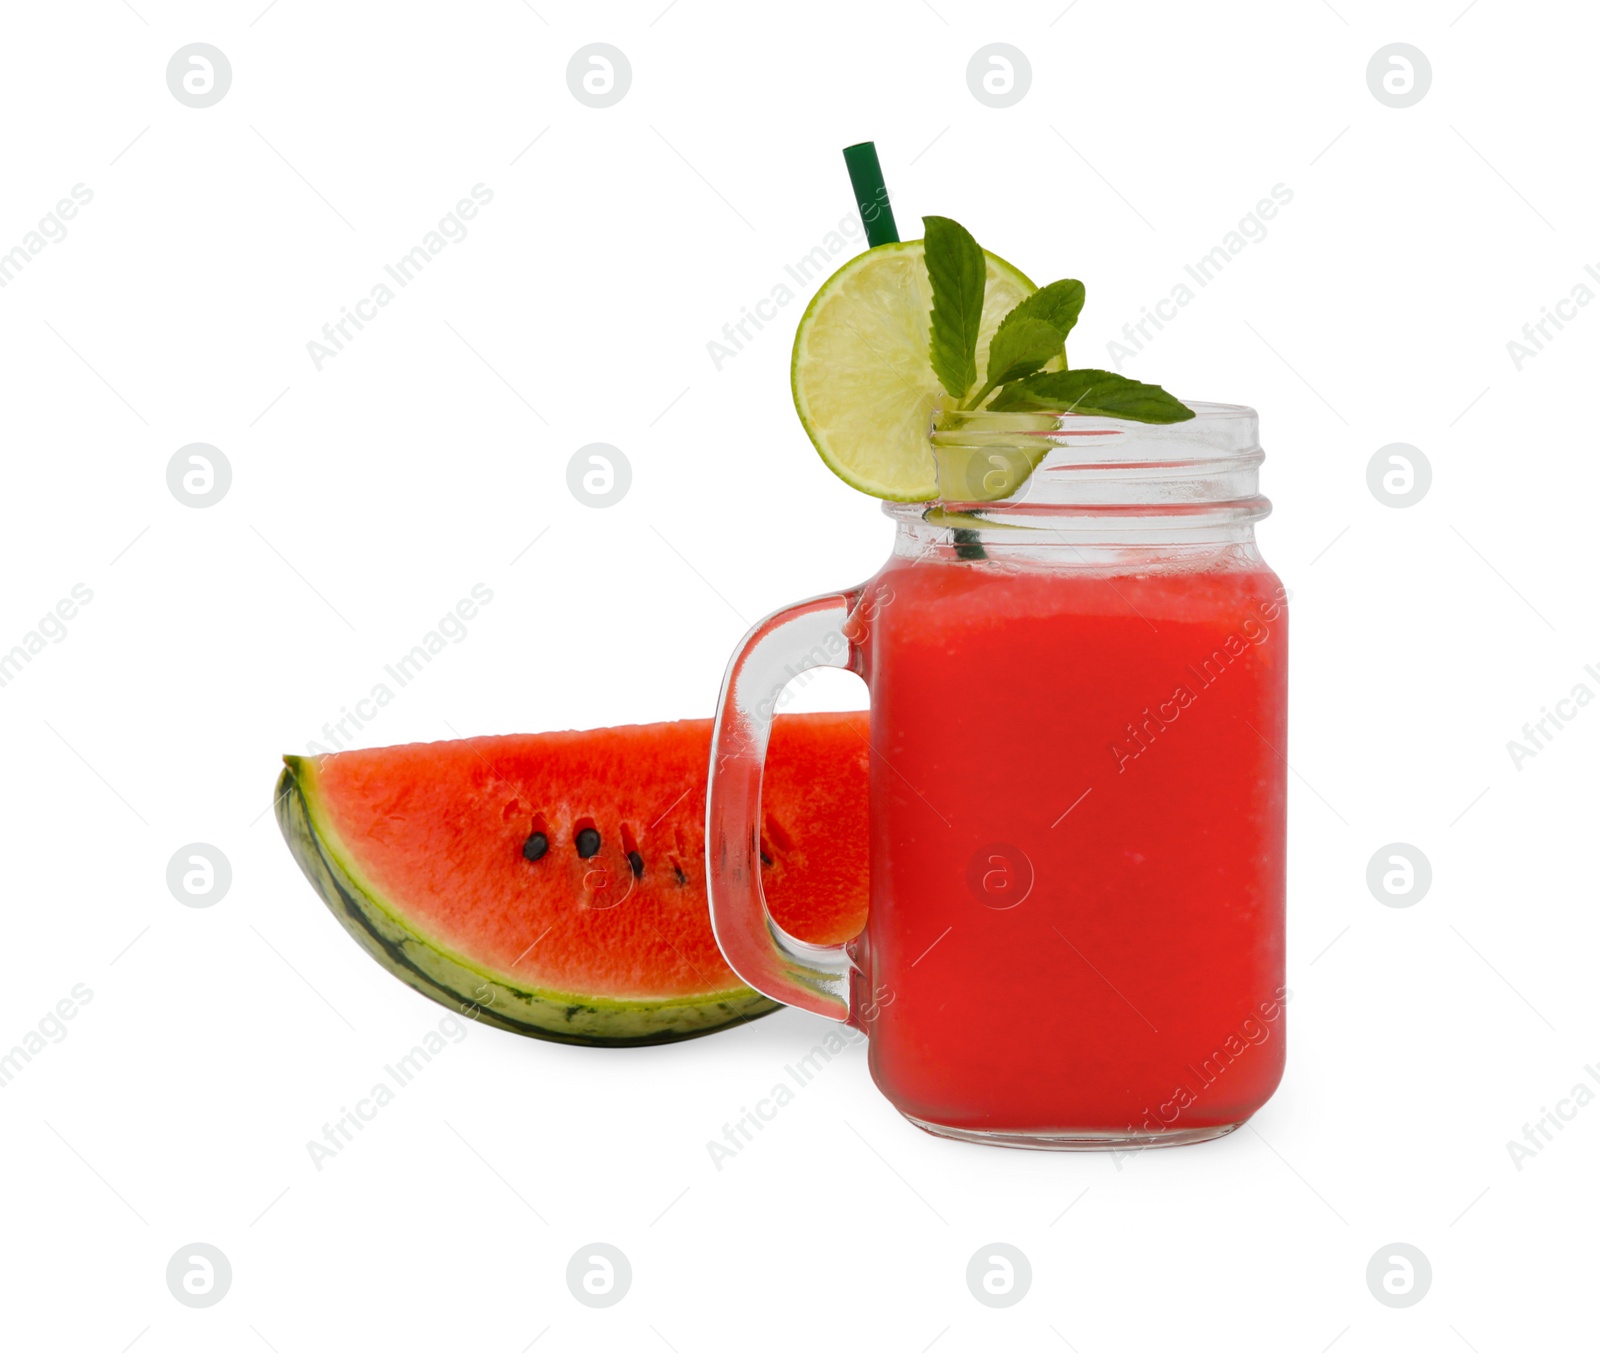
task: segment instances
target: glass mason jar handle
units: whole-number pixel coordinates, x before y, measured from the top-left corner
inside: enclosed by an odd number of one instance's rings
[[[819,946],[790,936],[770,917],[760,879],[761,780],[773,719],[785,685],[805,670],[825,666],[854,669],[853,610],[858,592],[829,594],[780,610],[754,626],[731,658],[723,683],[712,740],[707,809],[706,856],[708,892],[713,930],[725,959],[744,982],[774,1000],[848,1022],[851,961],[843,945]]]

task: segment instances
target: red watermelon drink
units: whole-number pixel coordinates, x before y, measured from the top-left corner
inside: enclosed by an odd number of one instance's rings
[[[1278,580],[1248,548],[1140,549],[1140,564],[1084,563],[1087,546],[1058,542],[1013,565],[1006,545],[985,544],[986,562],[920,555],[934,532],[902,509],[906,545],[864,592],[881,600],[859,657],[872,689],[870,926],[857,945],[854,1004],[869,1032],[874,1079],[903,1114],[939,1133],[1078,1140],[1194,1140],[1236,1127],[1270,1096],[1283,1071],[1283,854],[1286,613]]]
[[[1256,550],[1253,525],[1270,510],[1257,485],[1261,455],[1254,412],[1238,406],[1188,403],[1115,373],[1067,368],[1063,343],[1085,299],[1081,282],[1033,283],[944,218],[925,218],[926,240],[874,246],[826,282],[802,321],[793,359],[796,408],[826,464],[855,487],[883,499],[897,530],[890,560],[870,583],[780,610],[752,630],[730,662],[713,739],[707,834],[708,891],[717,941],[732,969],[758,991],[864,1029],[874,1081],[906,1118],[936,1134],[984,1143],[1052,1149],[1131,1148],[1206,1140],[1239,1127],[1276,1089],[1284,1061],[1284,854],[1287,619],[1284,590]],[[763,759],[773,716],[796,674],[820,665],[855,670],[871,691],[870,894],[864,931],[841,947],[802,943],[773,921],[762,895],[758,854]]]

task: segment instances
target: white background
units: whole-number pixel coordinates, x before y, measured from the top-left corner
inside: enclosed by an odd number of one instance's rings
[[[1595,12],[1574,2],[1301,0],[1216,5],[944,0],[775,6],[491,0],[449,6],[89,0],[5,9],[0,250],[16,245],[79,182],[94,200],[0,292],[5,448],[0,649],[82,583],[94,599],[0,694],[9,867],[0,1045],[10,1046],[81,982],[94,998],[0,1094],[0,1139],[8,1164],[0,1255],[7,1345],[57,1349],[587,1348],[1162,1349],[1533,1349],[1591,1339],[1599,1107],[1587,1107],[1519,1171],[1505,1146],[1598,1064],[1592,705],[1518,770],[1505,744],[1600,662],[1592,596],[1596,306],[1517,371],[1505,345],[1600,263],[1593,159]],[[963,1148],[916,1133],[872,1089],[859,1048],[831,1066],[719,1173],[705,1147],[826,1030],[795,1011],[684,1046],[607,1053],[545,1045],[475,1026],[320,1174],[304,1145],[445,1014],[386,975],[343,936],[296,870],[266,810],[280,752],[299,751],[478,582],[495,594],[468,633],[362,732],[362,744],[704,715],[745,623],[784,602],[867,577],[888,551],[888,523],[821,467],[791,412],[786,365],[803,295],[718,372],[705,347],[852,210],[839,147],[876,138],[906,237],[924,212],[952,215],[1035,277],[1087,280],[1074,364],[1106,365],[1105,345],[1282,182],[1293,203],[1124,370],[1180,393],[1258,407],[1275,510],[1260,539],[1294,594],[1289,1073],[1254,1125],[1220,1142],[1124,1160]],[[318,372],[305,346],[479,182],[494,196],[460,240]],[[568,1256],[597,1239],[622,1248],[635,1275],[622,1304],[596,1312],[567,1293]],[[1030,1256],[1033,1290],[1008,1311],[978,1305],[963,1278],[971,1254],[1001,1240]],[[565,487],[571,453],[599,440],[627,453],[634,487],[613,509],[584,508]],[[191,1311],[166,1290],[168,1257],[195,1240],[219,1246],[235,1275],[220,1305]],[[179,907],[164,883],[168,858],[194,840],[227,854],[233,888],[210,910]],[[1426,852],[1435,881],[1418,906],[1380,907],[1364,884],[1372,853],[1397,840]],[[1367,1291],[1368,1258],[1396,1240],[1426,1252],[1434,1283],[1420,1305],[1393,1311]],[[197,40],[229,55],[233,86],[212,108],[183,107],[165,84],[168,57]],[[234,481],[214,508],[181,506],[164,480],[174,450],[197,440],[223,449]],[[1365,483],[1372,453],[1399,440],[1426,453],[1434,485],[1417,507],[1384,507]],[[567,60],[595,40],[623,49],[634,73],[626,98],[597,111],[568,92]],[[1425,99],[1396,111],[1368,92],[1368,58],[1397,40],[1423,49],[1434,73]],[[968,58],[996,40],[1028,54],[1032,89],[1003,111],[968,92]],[[845,675],[806,701],[860,702]],[[1040,992],[1015,992],[1019,1038]]]

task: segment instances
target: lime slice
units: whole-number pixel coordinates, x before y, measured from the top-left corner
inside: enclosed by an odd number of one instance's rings
[[[792,358],[792,386],[797,413],[826,465],[853,488],[882,499],[913,502],[934,499],[939,491],[930,434],[935,410],[952,408],[956,401],[941,388],[929,361],[929,313],[933,301],[920,240],[878,246],[845,263],[819,290],[800,321]],[[986,252],[987,278],[977,353],[977,372],[985,371],[989,341],[1004,315],[1037,288],[1025,275],[1001,258]]]

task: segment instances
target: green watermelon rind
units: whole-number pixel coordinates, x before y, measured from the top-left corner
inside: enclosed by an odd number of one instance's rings
[[[521,987],[424,935],[371,885],[344,852],[337,832],[319,809],[314,759],[286,755],[273,802],[279,826],[301,869],[340,924],[387,971],[426,997],[483,1023],[531,1037],[584,1046],[622,1047],[655,1045],[702,1036],[774,1012],[781,1005],[746,987],[665,1000],[629,1000]]]

